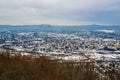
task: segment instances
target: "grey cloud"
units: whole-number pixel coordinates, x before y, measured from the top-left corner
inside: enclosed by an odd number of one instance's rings
[[[120,15],[120,0],[0,0],[0,24],[5,24],[3,23],[12,24],[40,24],[44,23],[59,24],[79,24],[94,23],[114,24],[116,23],[117,25]]]

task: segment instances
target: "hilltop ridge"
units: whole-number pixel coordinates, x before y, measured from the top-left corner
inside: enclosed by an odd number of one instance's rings
[[[104,26],[100,25],[52,25],[44,24],[42,25],[0,25],[0,31],[34,31],[38,32],[36,31],[45,32],[64,32],[79,31],[89,31],[104,30],[120,30],[120,26],[116,26],[112,25],[110,26],[106,26],[102,25]]]

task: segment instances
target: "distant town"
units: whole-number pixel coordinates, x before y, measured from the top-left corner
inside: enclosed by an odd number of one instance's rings
[[[40,55],[44,55],[49,56],[54,59],[71,60],[78,61],[85,61],[90,60],[85,57],[84,55],[90,56],[88,57],[97,61],[120,61],[120,37],[120,33],[108,30],[102,30],[100,31],[83,31],[70,33],[66,33],[48,32],[12,32],[6,31],[0,32],[0,49],[2,50],[6,49],[7,50],[19,51],[24,55],[33,55],[35,54]]]
[[[62,32],[62,29],[59,33],[59,31],[27,31],[19,30],[19,29],[15,31],[13,29],[7,28],[8,29],[0,30],[0,50],[1,52],[8,51],[13,53],[13,52],[15,53],[10,55],[13,56],[17,53],[16,52],[23,56],[29,56],[34,58],[38,58],[42,56],[46,56],[50,58],[52,60],[56,60],[60,62],[65,61],[71,61],[77,63],[94,63],[96,67],[95,70],[96,68],[95,72],[101,75],[102,78],[104,76],[103,73],[109,71],[113,70],[117,72],[118,73],[120,73],[120,32],[117,30],[95,30],[91,31],[87,30],[75,31],[71,31],[65,32],[67,31]],[[18,28],[13,27],[16,29]],[[104,72],[99,72],[102,71]]]

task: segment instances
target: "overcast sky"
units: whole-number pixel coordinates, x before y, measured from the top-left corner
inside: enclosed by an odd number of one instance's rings
[[[28,24],[62,24],[60,25],[69,24],[67,25],[76,24],[81,24],[79,25],[88,24],[95,24],[112,25],[120,25],[120,0],[0,0],[0,24],[12,24],[16,25],[21,24],[19,25]]]

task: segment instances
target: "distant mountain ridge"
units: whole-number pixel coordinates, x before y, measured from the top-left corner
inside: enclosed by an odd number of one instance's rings
[[[52,25],[15,25],[17,26],[11,25],[0,25],[0,31],[34,31],[39,32],[37,31],[42,32],[65,32],[80,31],[89,31],[104,30],[120,30],[120,26],[109,26],[95,25],[82,25],[84,26],[80,25],[76,25],[68,26]]]

